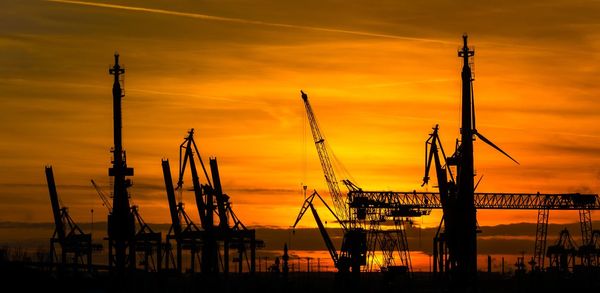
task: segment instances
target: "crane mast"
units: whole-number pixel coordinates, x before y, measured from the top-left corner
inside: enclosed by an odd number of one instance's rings
[[[202,252],[201,256],[202,272],[207,273],[214,273],[219,271],[218,264],[218,251],[216,229],[213,218],[214,214],[213,191],[212,185],[206,169],[194,140],[194,129],[191,129],[184,141],[180,146],[180,162],[179,177],[177,187],[181,191],[183,184],[183,177],[185,173],[186,165],[189,163],[196,203],[200,219],[200,223],[204,231],[207,235],[203,240]],[[201,184],[194,154],[195,153],[207,181],[206,185]]]
[[[443,211],[443,216],[434,238],[434,262],[433,269],[434,273],[445,271],[446,266],[449,270],[455,268],[457,264],[457,260],[455,252],[458,245],[456,235],[457,226],[455,222],[454,206],[456,205],[456,185],[452,172],[448,167],[445,154],[439,136],[439,126],[436,125],[426,142],[425,155],[425,172],[422,187],[429,183],[429,173],[433,162],[435,170],[439,192],[440,203]],[[438,252],[443,253],[446,249],[453,253],[447,253],[447,259],[443,257],[438,257]],[[450,180],[447,179],[449,174]]]
[[[456,255],[457,255],[455,272],[457,276],[470,285],[475,283],[477,265],[476,210],[474,204],[474,167],[473,144],[475,128],[473,105],[472,71],[469,62],[470,57],[474,56],[474,50],[469,49],[466,34],[463,38],[464,44],[462,49],[458,52],[458,56],[463,59],[463,66],[461,75],[462,81],[462,100],[461,104],[462,108],[461,126],[460,131],[461,135],[460,152],[458,152],[457,178],[458,194],[456,201],[456,205],[453,210],[453,218],[461,228],[456,230],[455,239],[460,239],[461,244],[456,246]]]
[[[173,225],[169,232],[167,241],[174,238],[177,242],[178,267],[181,272],[181,253],[183,249],[190,250],[192,257],[192,272],[196,255],[200,257],[201,272],[206,274],[229,273],[229,252],[231,248],[236,248],[238,255],[237,260],[239,273],[243,272],[244,256],[249,273],[255,273],[255,258],[256,248],[264,245],[264,241],[256,239],[256,233],[254,229],[248,229],[240,220],[233,211],[228,195],[223,192],[217,158],[209,158],[209,166],[205,165],[194,138],[194,131],[193,127],[180,145],[179,166],[177,184],[174,190],[168,161],[163,161],[163,174],[165,181],[171,216]],[[177,189],[181,195],[184,189],[184,178],[189,165],[194,193],[200,220],[200,228],[196,227],[185,213],[181,202],[176,203],[174,193]],[[206,167],[210,167],[210,177]],[[200,182],[202,174],[205,181]],[[218,226],[215,221],[216,217],[219,221]]]
[[[122,120],[121,101],[124,96],[121,80],[125,70],[119,63],[119,55],[115,53],[115,63],[113,67],[109,69],[109,74],[114,75],[113,91],[113,108],[114,146],[111,150],[113,154],[112,166],[109,170],[109,176],[114,177],[113,205],[113,211],[108,218],[109,258],[109,267],[115,265],[119,272],[123,272],[127,267],[131,268],[135,268],[135,231],[134,216],[131,212],[128,189],[131,185],[131,180],[126,178],[126,176],[133,176],[133,168],[127,167],[125,152],[122,145]]]

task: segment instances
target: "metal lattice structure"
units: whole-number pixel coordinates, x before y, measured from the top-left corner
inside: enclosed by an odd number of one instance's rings
[[[136,205],[131,205],[131,212],[135,220],[135,248],[136,268],[140,267],[145,271],[151,271],[156,272],[160,270],[162,266],[162,251],[163,245],[161,232],[155,232],[143,219],[139,211],[139,207]],[[110,199],[102,189],[94,180],[91,180],[91,184],[97,192],[103,204],[107,209],[110,216],[113,212],[112,203],[111,205]]]
[[[577,251],[576,247],[572,239],[568,230],[564,228],[560,233],[559,239],[557,241],[554,245],[548,247],[547,252],[547,256],[549,259],[549,263],[548,270],[563,273],[565,273],[574,268],[576,259]]]
[[[313,139],[318,153],[319,159],[333,204],[335,213],[337,217],[343,220],[348,220],[349,216],[345,201],[340,189],[327,149],[326,141],[320,129],[318,122],[310,104],[308,101],[308,96],[302,91],[302,96],[311,130]]]
[[[72,267],[76,270],[80,269],[91,270],[92,264],[92,234],[84,232],[74,221],[70,216],[66,207],[61,208],[54,178],[52,166],[46,166],[45,170],[51,203],[55,225],[55,230],[50,241],[50,263],[57,264],[59,268],[65,268],[67,265]],[[61,249],[60,254],[60,259],[59,261],[56,245],[58,243]]]
[[[592,236],[592,228],[591,209],[589,208],[579,209],[580,224],[581,232],[581,242],[584,244],[590,243]]]
[[[596,267],[600,265],[600,230],[593,230],[590,237],[589,242],[584,243],[583,245],[579,247],[578,253],[581,260],[581,264],[586,267]]]
[[[600,197],[596,194],[567,193],[563,194],[525,193],[475,193],[474,201],[476,209],[504,209],[537,210],[541,208],[546,208],[552,210],[579,210],[583,209],[596,210],[600,210]],[[350,208],[385,209],[388,215],[400,214],[413,211],[432,209],[442,209],[442,204],[440,198],[440,194],[436,192],[420,192],[414,191],[406,192],[384,191],[373,191],[353,190],[348,193]]]
[[[366,270],[371,271],[375,270],[375,264],[379,253],[382,259],[378,264],[380,270],[397,270],[400,266],[402,271],[410,271],[411,264],[407,241],[403,224],[405,215],[399,215],[392,220],[397,224],[394,230],[384,230],[380,224],[385,221],[385,216],[378,213],[366,213],[362,210],[353,209],[348,206],[349,197],[341,194],[339,183],[335,174],[328,152],[325,138],[319,127],[316,117],[305,93],[301,92],[311,130],[312,136],[332,201],[336,217],[340,223],[344,232],[339,259],[348,259],[353,273],[359,272],[361,266],[366,266]],[[362,190],[349,180],[345,179],[341,180],[351,192]]]
[[[189,250],[191,254],[191,271],[195,272],[195,262],[199,261],[201,272],[206,274],[229,273],[230,265],[230,249],[237,251],[237,257],[233,257],[233,262],[237,262],[238,272],[242,273],[245,263],[248,272],[255,273],[256,248],[264,246],[263,242],[255,238],[255,230],[247,228],[236,215],[232,208],[229,196],[223,192],[216,158],[209,158],[210,174],[204,163],[194,139],[194,129],[191,129],[180,146],[180,152],[177,184],[174,188],[168,159],[162,161],[163,172],[172,221],[172,225],[167,236],[168,248],[172,247],[170,241],[175,239],[177,248],[177,260],[174,266],[178,271],[182,272],[182,250]],[[199,226],[195,225],[185,212],[181,194],[185,191],[184,178],[187,169],[191,172],[192,188],[200,220]],[[176,203],[175,190],[180,193],[180,201]],[[204,176],[203,181],[199,178],[200,171]],[[167,252],[168,259],[173,253]],[[182,218],[185,223],[180,223]],[[215,223],[216,218],[219,222]]]
[[[547,240],[547,235],[549,214],[549,210],[547,206],[545,206],[538,209],[536,229],[536,234],[533,259],[531,260],[532,270],[536,271],[540,271],[544,269],[544,263],[545,255]]]

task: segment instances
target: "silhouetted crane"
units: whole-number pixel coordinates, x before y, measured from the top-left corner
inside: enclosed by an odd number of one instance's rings
[[[543,264],[543,255],[547,230],[548,211],[553,209],[564,210],[592,210],[600,209],[600,201],[597,194],[555,194],[495,193],[474,193],[477,186],[474,181],[473,141],[478,138],[517,163],[519,163],[476,130],[471,64],[470,57],[474,56],[474,51],[469,48],[466,34],[463,38],[463,46],[457,55],[463,59],[462,78],[461,138],[457,145],[455,153],[447,158],[440,143],[437,125],[426,142],[424,186],[429,180],[429,171],[434,163],[438,182],[439,193],[429,192],[403,192],[351,190],[348,195],[350,206],[358,211],[362,209],[377,209],[384,215],[440,208],[444,211],[440,227],[444,227],[443,232],[439,229],[434,240],[434,269],[449,272],[454,288],[476,289],[477,251],[477,243],[476,236],[477,230],[476,209],[529,209],[538,210],[538,225],[536,235],[535,262]],[[582,233],[588,235],[592,227],[582,220]],[[450,167],[456,167],[456,177]],[[584,212],[582,218],[587,218]]]
[[[66,207],[60,206],[53,173],[52,166],[46,166],[45,171],[52,209],[55,226],[55,230],[50,241],[50,259],[51,263],[57,262],[60,269],[69,265],[69,260],[76,271],[81,268],[91,270],[92,266],[92,234],[86,234],[73,220],[70,216]],[[58,262],[55,244],[57,243],[61,246],[61,254],[60,262]],[[70,261],[68,256],[72,256]]]
[[[263,242],[255,238],[255,230],[246,228],[234,212],[229,201],[229,196],[223,193],[218,166],[216,158],[209,158],[210,178],[194,139],[194,129],[191,129],[180,146],[180,153],[177,186],[173,188],[168,161],[163,161],[163,170],[173,225],[167,239],[176,239],[178,243],[178,268],[181,269],[181,249],[188,247],[192,253],[192,260],[199,251],[202,273],[208,273],[229,272],[229,248],[235,248],[238,253],[238,272],[242,271],[245,256],[249,272],[253,273],[255,269],[255,251],[258,246],[262,246]],[[174,193],[176,189],[182,194],[184,187],[184,175],[189,166],[192,179],[193,189],[200,219],[200,229],[191,222],[185,213],[182,203],[176,204]],[[200,167],[205,179],[205,184],[201,184],[197,162]],[[181,216],[186,220],[186,227],[181,227],[181,223],[174,218]],[[219,224],[215,225],[214,220],[215,216],[219,220]],[[221,267],[218,265],[221,259]]]
[[[339,259],[349,260],[352,272],[356,274],[360,272],[360,267],[366,264],[367,254],[367,234],[364,228],[358,226],[359,222],[351,220],[350,209],[345,205],[347,204],[340,190],[333,167],[329,158],[325,139],[319,127],[316,117],[308,100],[308,95],[301,91],[301,96],[304,103],[313,138],[330,195],[332,199],[336,217],[344,232],[342,243],[343,243],[340,253]],[[348,186],[356,186],[348,180],[344,180]]]
[[[307,210],[310,208],[321,235],[334,264],[340,273],[346,273],[350,271],[351,263],[352,260],[346,255],[339,255],[324,225],[313,204],[313,201],[316,197],[320,200],[342,226],[343,230],[347,230],[343,223],[320,195],[315,190],[304,202],[302,207],[294,223],[291,227],[294,229],[302,218]],[[342,244],[343,248],[344,244]]]
[[[139,207],[136,205],[131,205],[131,213],[134,217],[135,221],[135,234],[134,239],[136,256],[137,260],[137,254],[142,254],[142,259],[140,262],[145,271],[157,271],[161,269],[162,255],[162,235],[160,232],[156,232],[144,221],[139,212]],[[101,188],[101,187],[96,184],[94,180],[90,181],[97,192],[107,210],[109,215],[112,215],[113,211],[109,198]]]
[[[113,67],[109,69],[109,74],[114,75],[113,90],[113,124],[114,146],[111,150],[113,155],[112,166],[109,170],[109,176],[114,177],[113,205],[112,203],[113,211],[108,217],[109,267],[116,267],[117,272],[121,273],[128,269],[134,269],[136,266],[135,247],[135,229],[134,216],[131,212],[128,189],[132,185],[130,179],[126,179],[127,176],[133,176],[134,170],[126,165],[126,154],[122,145],[122,120],[121,101],[124,96],[124,92],[122,86],[122,78],[125,71],[119,63],[119,54],[114,55],[115,63]]]

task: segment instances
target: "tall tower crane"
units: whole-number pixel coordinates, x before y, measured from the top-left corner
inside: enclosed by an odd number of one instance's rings
[[[127,167],[126,159],[126,155],[122,145],[122,120],[121,101],[124,96],[122,85],[122,77],[126,70],[119,63],[119,54],[114,54],[115,65],[109,69],[109,74],[114,75],[113,90],[113,124],[114,146],[111,150],[113,154],[112,166],[109,170],[109,176],[114,177],[113,205],[113,211],[108,217],[109,264],[109,268],[115,266],[118,272],[122,272],[127,268],[132,269],[136,267],[135,258],[135,231],[134,216],[131,212],[128,189],[131,185],[131,180],[125,178],[128,176],[133,176],[133,168]]]
[[[457,242],[457,246],[449,248],[456,255],[453,272],[468,284],[474,284],[477,272],[477,242],[476,238],[477,228],[476,211],[474,203],[474,195],[475,183],[473,140],[477,137],[503,154],[518,164],[518,162],[476,130],[473,84],[472,64],[469,62],[476,52],[468,46],[468,36],[463,34],[463,47],[459,50],[458,55],[463,61],[462,74],[461,72],[462,83],[460,143],[448,163],[457,167],[457,195],[452,215],[452,221],[456,221],[456,227],[461,227],[453,232]]]
[[[173,224],[167,236],[167,242],[174,238],[177,243],[177,269],[181,272],[182,250],[189,250],[192,255],[192,271],[194,271],[194,263],[199,255],[202,273],[214,274],[220,272],[227,274],[229,270],[230,247],[236,249],[238,254],[237,260],[239,273],[243,271],[244,259],[249,273],[255,273],[255,256],[256,248],[264,245],[263,241],[255,239],[255,229],[248,229],[236,215],[232,209],[229,196],[223,193],[218,165],[216,158],[209,158],[210,177],[194,139],[194,129],[191,129],[180,146],[178,176],[176,188],[173,184],[168,160],[163,160],[162,165],[170,211]],[[188,167],[190,170],[194,194],[200,220],[200,225],[196,226],[185,212],[182,202],[177,203],[175,197],[175,190],[179,190],[180,196],[184,189],[184,177]],[[201,183],[200,175],[204,175],[205,184]],[[214,223],[216,219],[220,220],[218,224]]]

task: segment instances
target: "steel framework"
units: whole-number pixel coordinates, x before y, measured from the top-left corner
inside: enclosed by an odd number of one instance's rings
[[[596,194],[567,193],[563,194],[525,193],[475,193],[474,201],[476,209],[507,209],[538,210],[541,208],[546,208],[552,210],[579,210],[583,209],[596,210],[600,210],[600,197]],[[350,207],[354,209],[362,208],[373,209],[385,209],[389,215],[400,214],[407,212],[414,211],[432,209],[441,209],[442,205],[440,199],[440,194],[436,192],[422,192],[412,191],[408,192],[351,190],[348,194],[349,202]]]
[[[45,170],[55,225],[55,230],[50,241],[50,260],[52,264],[57,263],[61,269],[69,265],[69,256],[71,256],[71,264],[76,271],[80,268],[91,270],[92,264],[92,233],[86,234],[73,220],[70,216],[66,207],[60,207],[59,200],[54,179],[53,170],[51,166],[46,166]],[[57,242],[61,248],[59,263],[55,245]]]
[[[182,250],[189,250],[192,256],[191,271],[195,272],[195,262],[199,261],[201,272],[213,274],[218,272],[229,273],[230,263],[230,249],[236,250],[238,255],[232,260],[238,264],[238,272],[242,272],[246,262],[247,271],[251,273],[255,272],[256,249],[265,245],[262,241],[256,239],[255,230],[247,228],[236,215],[233,210],[227,194],[223,193],[218,166],[216,158],[209,158],[210,175],[202,160],[200,153],[194,139],[194,129],[191,129],[180,147],[180,153],[177,184],[174,188],[168,160],[163,160],[162,165],[172,221],[172,225],[167,236],[167,247],[171,248],[170,241],[175,240],[177,244],[177,261],[174,265],[178,271],[182,271]],[[200,225],[196,226],[185,212],[181,194],[184,190],[184,177],[187,166],[190,169],[195,200],[199,215]],[[180,193],[180,202],[175,201],[175,189]],[[206,183],[202,184],[200,180],[199,171],[204,175]],[[169,264],[170,250],[167,254],[167,267]],[[219,220],[218,224],[214,223],[215,218]],[[201,171],[197,168],[198,161]],[[186,223],[182,226],[181,219]]]

